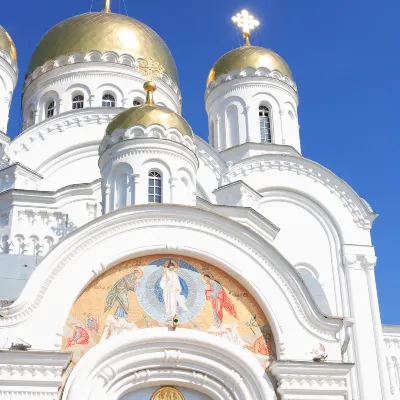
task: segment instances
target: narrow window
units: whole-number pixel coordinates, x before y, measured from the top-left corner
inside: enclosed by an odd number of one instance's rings
[[[113,95],[109,94],[104,94],[102,98],[102,106],[105,107],[115,107],[115,99]]]
[[[47,109],[47,118],[50,118],[54,116],[55,112],[55,103],[56,102],[52,101],[48,104]]]
[[[270,143],[272,142],[271,129],[271,124],[270,120],[269,109],[265,106],[260,104],[259,109],[259,118],[260,124],[261,142],[264,143]]]
[[[80,109],[84,108],[84,96],[82,95],[76,95],[72,100],[72,109]]]
[[[149,203],[161,203],[162,197],[162,187],[161,174],[155,171],[150,171],[149,176],[148,199]]]
[[[135,99],[133,102],[133,106],[136,107],[142,105],[142,104],[139,100]]]

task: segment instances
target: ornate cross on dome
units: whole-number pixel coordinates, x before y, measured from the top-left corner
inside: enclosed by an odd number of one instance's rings
[[[140,73],[146,76],[151,80],[155,77],[159,77],[164,71],[164,69],[162,65],[152,57],[147,58],[149,59],[139,59],[136,68]]]
[[[243,36],[245,40],[245,46],[250,46],[250,44],[249,39],[251,30],[252,30],[260,25],[260,22],[253,17],[247,10],[242,10],[241,12],[236,14],[236,16],[232,17],[232,21],[240,28],[242,28]]]
[[[147,94],[146,97],[146,104],[154,104],[153,93],[156,89],[156,86],[152,79],[154,77],[158,77],[165,71],[162,65],[152,57],[147,58],[149,59],[139,59],[137,63],[136,68],[140,73],[149,78],[149,80],[145,82],[143,87]]]

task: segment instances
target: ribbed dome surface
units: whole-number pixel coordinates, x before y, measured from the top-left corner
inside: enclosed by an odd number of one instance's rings
[[[4,50],[11,54],[11,58],[15,61],[17,61],[17,54],[15,45],[11,37],[5,29],[1,26],[0,27],[0,50]]]
[[[191,127],[183,117],[166,107],[159,106],[154,104],[144,104],[144,105],[128,109],[115,117],[109,124],[106,131],[106,135],[110,135],[117,129],[127,129],[135,125],[141,125],[145,127],[155,124],[162,125],[165,129],[176,128],[183,135],[187,135],[193,138],[193,133]]]
[[[263,67],[271,70],[276,70],[292,79],[292,74],[290,69],[286,62],[276,53],[269,49],[256,46],[245,46],[232,50],[221,57],[213,66],[209,73],[207,81],[207,86],[213,81],[217,79],[220,75],[225,74],[236,69],[240,71],[248,67],[256,69]]]
[[[28,70],[28,75],[49,60],[54,60],[63,55],[69,55],[75,53],[86,53],[96,50],[102,53],[109,52],[114,52],[119,55],[128,54],[135,58],[145,58],[152,57],[162,65],[171,79],[178,83],[178,74],[174,60],[165,42],[150,28],[141,22],[129,17],[115,13],[93,12],[72,17],[56,25],[47,32],[40,41],[32,55]]]

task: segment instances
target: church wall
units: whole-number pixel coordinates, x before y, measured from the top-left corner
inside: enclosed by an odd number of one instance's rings
[[[328,315],[343,315],[340,299],[338,276],[337,270],[338,266],[337,256],[338,252],[337,244],[326,226],[324,227],[318,219],[308,211],[301,206],[292,203],[284,199],[268,200],[261,204],[258,210],[262,215],[266,216],[281,229],[274,242],[274,246],[281,252],[297,270],[305,269],[315,276],[322,288],[329,303],[329,309],[322,310]],[[313,288],[308,287],[317,301]]]

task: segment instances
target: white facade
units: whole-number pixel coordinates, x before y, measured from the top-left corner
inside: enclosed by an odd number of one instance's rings
[[[297,109],[298,99],[296,83],[276,71],[250,68],[225,74],[208,86],[205,97],[210,145],[196,135],[193,139],[177,129],[166,129],[158,120],[151,126],[134,125],[105,136],[106,127],[113,117],[136,102],[144,103],[143,78],[136,70],[133,56],[118,56],[111,52],[65,55],[35,70],[25,83],[22,102],[24,130],[13,141],[5,134],[9,105],[0,103],[1,158],[0,181],[0,300],[0,399],[117,399],[130,400],[149,399],[156,390],[165,386],[175,387],[188,400],[379,400],[400,399],[400,328],[381,325],[374,271],[376,259],[370,233],[376,214],[354,190],[331,171],[301,155]],[[223,312],[226,319],[236,302],[234,291],[212,298],[202,292],[203,301],[214,313],[216,335],[194,324],[153,324],[156,319],[146,316],[144,329],[116,312],[106,322],[113,319],[126,324],[123,332],[90,345],[95,331],[92,317],[69,338],[64,332],[72,309],[120,264],[156,255],[197,260],[241,285],[243,297],[250,297],[268,322],[275,346],[273,353],[260,343],[239,346],[241,338],[229,341],[222,320],[222,301],[226,301]],[[167,76],[157,80],[156,102],[179,114],[181,110],[180,90]],[[6,82],[6,97],[9,103],[16,80],[16,65],[6,64],[0,50],[0,82]],[[260,105],[268,108],[270,142],[262,140]],[[91,346],[78,363],[72,362],[80,345]],[[120,312],[127,313],[129,296],[118,297]],[[139,298],[140,284],[120,280]],[[159,200],[150,201],[150,188],[160,189]],[[103,104],[103,95],[112,95],[115,104]],[[15,344],[30,344],[29,350],[16,349]],[[259,365],[265,355],[271,356],[267,364]],[[165,287],[160,303],[167,304]],[[181,278],[179,295],[186,290]]]

